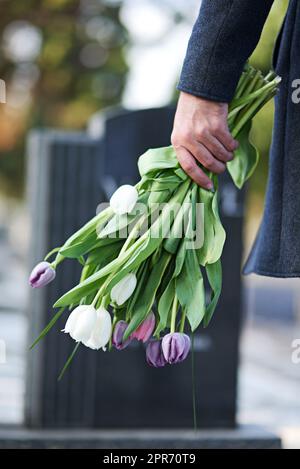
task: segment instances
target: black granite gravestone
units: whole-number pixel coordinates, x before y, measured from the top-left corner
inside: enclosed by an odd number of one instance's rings
[[[73,363],[61,382],[57,383],[57,377],[74,344],[71,339],[58,332],[64,324],[63,320],[36,349],[29,353],[26,421],[29,426],[60,427],[136,428],[141,427],[180,428],[193,426],[192,399],[191,358],[179,365],[166,367],[158,370],[146,366],[143,346],[135,343],[123,352],[102,353],[80,348]],[[169,144],[175,109],[166,107],[132,112],[123,111],[107,117],[102,138],[97,141],[85,135],[68,133],[36,132],[31,136],[29,146],[30,204],[32,208],[33,244],[31,259],[32,265],[55,245],[59,244],[75,229],[93,214],[97,205],[104,197],[102,189],[108,176],[118,184],[135,182],[138,177],[136,162],[138,156],[150,147],[157,147]],[[196,385],[198,424],[202,427],[231,427],[235,426],[239,327],[241,311],[241,289],[240,268],[242,250],[243,193],[236,190],[228,177],[223,176],[221,187],[221,205],[223,220],[228,236],[223,258],[224,284],[222,297],[212,322],[208,329],[199,331],[195,338]],[[31,319],[30,334],[31,340],[52,315],[51,305],[61,293],[74,285],[79,274],[73,262],[62,266],[55,282],[44,290],[31,292],[29,310]]]

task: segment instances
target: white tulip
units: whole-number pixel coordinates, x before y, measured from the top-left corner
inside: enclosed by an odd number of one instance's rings
[[[78,342],[83,342],[88,340],[91,335],[96,324],[97,318],[97,312],[95,308],[91,305],[80,305],[72,311],[66,323],[64,331],[65,333],[69,333],[72,338]]]
[[[137,281],[136,275],[132,273],[129,273],[114,286],[111,291],[111,299],[119,306],[126,302],[129,297],[131,296],[134,291],[136,287]]]
[[[110,314],[106,309],[102,307],[97,310],[91,305],[81,305],[74,309],[70,315],[62,332],[69,333],[72,338],[78,342],[82,342],[86,346],[95,350],[104,349],[109,340],[112,332],[112,326]]]
[[[112,330],[112,324],[111,317],[108,311],[105,308],[101,307],[97,310],[97,320],[95,326],[91,335],[88,341],[83,343],[88,347],[95,350],[99,350],[101,347],[105,352],[106,348],[106,345],[109,341],[111,336]]]
[[[138,191],[134,186],[130,185],[122,185],[115,191],[110,200],[110,206],[113,210],[115,214],[122,215],[131,212],[136,204],[138,197]]]

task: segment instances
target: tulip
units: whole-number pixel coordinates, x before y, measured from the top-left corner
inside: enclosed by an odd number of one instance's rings
[[[88,341],[82,343],[88,347],[95,350],[99,350],[101,348],[106,352],[106,346],[110,339],[112,331],[112,326],[111,317],[108,311],[104,307],[100,307],[97,311],[97,320],[91,335]]]
[[[162,341],[160,340],[153,340],[148,343],[146,350],[146,360],[148,364],[149,365],[153,367],[158,368],[165,366],[167,362],[164,356],[162,349]]]
[[[128,325],[125,321],[121,320],[116,323],[113,333],[112,342],[112,343],[114,347],[118,350],[122,350],[128,346],[132,340],[132,336],[130,336],[127,340],[123,342],[123,337]]]
[[[44,286],[51,282],[54,278],[55,278],[56,274],[55,270],[50,263],[44,261],[37,264],[32,271],[30,275],[29,280],[30,285],[34,288],[39,288]]]
[[[110,314],[106,309],[101,307],[97,310],[91,305],[80,305],[72,311],[67,321],[63,332],[69,333],[72,338],[78,342],[82,342],[87,347],[98,350],[102,347],[104,351],[106,345],[110,339],[112,327]]]
[[[113,301],[119,306],[125,303],[135,290],[137,282],[137,279],[135,274],[129,273],[114,286],[111,291],[111,300]]]
[[[132,337],[140,341],[147,342],[151,336],[154,330],[155,324],[155,315],[151,312],[135,331],[132,335]]]
[[[95,308],[91,305],[80,305],[72,311],[66,323],[64,331],[65,333],[69,333],[72,338],[78,342],[84,342],[88,341],[93,331],[96,324],[97,318],[97,312]]]
[[[167,362],[170,364],[182,362],[187,356],[189,352],[190,348],[190,337],[183,333],[178,333],[170,333],[163,337],[162,342],[162,348],[163,354]]]
[[[122,185],[115,191],[110,200],[110,206],[113,210],[115,214],[120,215],[126,214],[131,212],[136,204],[138,197],[138,191],[134,186],[130,185]]]

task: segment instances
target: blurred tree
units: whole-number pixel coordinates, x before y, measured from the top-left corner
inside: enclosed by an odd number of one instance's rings
[[[14,2],[7,0],[1,0],[0,5],[0,77],[5,80],[7,88],[7,104],[0,104],[0,180],[2,190],[8,188],[16,194],[22,193],[23,171],[23,153],[24,139],[27,129],[34,126],[66,127],[76,129],[82,128],[91,114],[101,108],[119,102],[126,79],[127,67],[123,52],[127,39],[127,33],[119,18],[120,2],[108,0],[26,0],[26,2]]]

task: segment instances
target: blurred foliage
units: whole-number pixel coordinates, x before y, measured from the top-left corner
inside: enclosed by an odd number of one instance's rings
[[[265,106],[254,120],[252,132],[252,139],[260,151],[261,158],[258,166],[250,182],[250,203],[260,211],[261,209],[261,204],[266,185],[268,170],[268,156],[271,142],[274,112],[274,103],[272,102]],[[264,28],[260,41],[250,60],[251,64],[265,72],[272,68],[272,58],[275,41],[279,33],[285,14],[288,4],[288,0],[275,0],[274,4]]]
[[[0,77],[5,80],[7,88],[7,105],[0,105],[0,182],[2,191],[8,189],[16,195],[22,194],[23,182],[23,166],[24,140],[27,130],[33,126],[46,126],[79,129],[83,127],[90,115],[101,108],[118,103],[124,87],[127,71],[127,67],[123,52],[127,39],[127,33],[119,18],[120,7],[117,2],[112,3],[104,0],[31,0],[22,1],[1,0],[0,5]]]
[[[121,1],[103,0],[27,0],[23,2],[0,0],[0,77],[7,82],[7,105],[0,105],[0,185],[2,190],[8,189],[18,195],[22,193],[24,140],[27,130],[33,126],[46,126],[79,129],[83,127],[91,114],[99,109],[119,102],[123,91],[127,72],[127,67],[124,55],[124,45],[128,45],[128,35],[119,18]],[[250,183],[250,205],[260,208],[266,182],[268,163],[268,157],[273,121],[273,103],[260,112],[253,125],[252,137],[261,154],[260,164]],[[273,47],[288,4],[288,0],[276,0],[264,29],[259,45],[251,58],[251,63],[266,72],[270,67]],[[189,11],[183,9],[182,13],[190,22]],[[176,6],[169,1],[166,3],[176,12]],[[30,52],[30,43],[36,44]],[[179,14],[179,24],[183,19]]]

